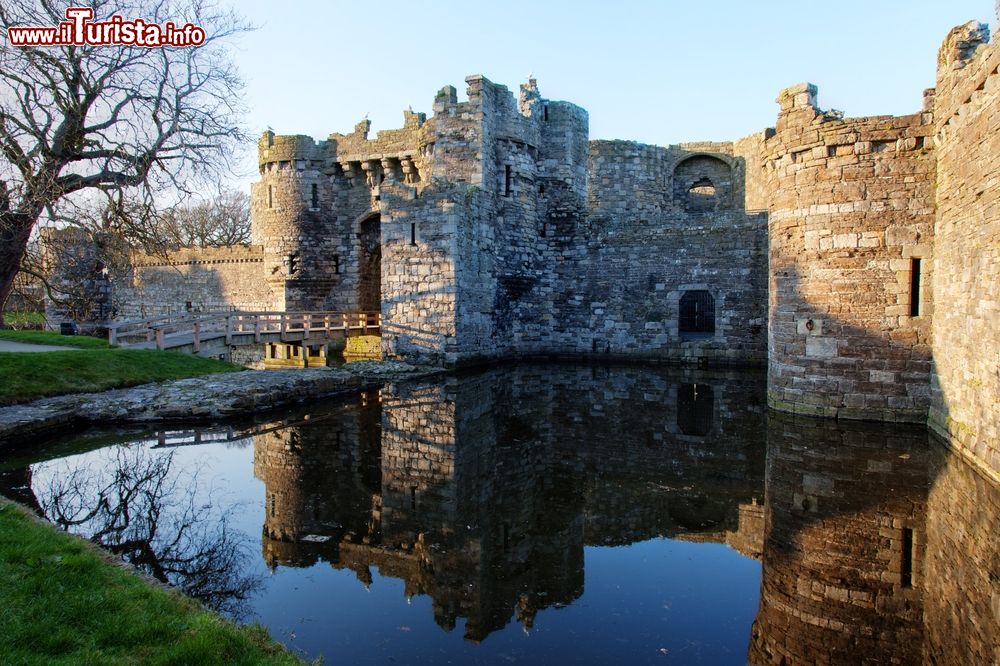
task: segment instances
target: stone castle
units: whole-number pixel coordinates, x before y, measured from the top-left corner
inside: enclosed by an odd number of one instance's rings
[[[369,122],[321,141],[266,132],[259,142],[260,181],[252,186],[253,245],[139,262],[127,284],[121,317],[155,314],[184,303],[190,309],[381,311],[382,350],[386,357],[451,365],[511,357],[562,355],[768,365],[768,402],[776,409],[819,416],[927,423],[995,479],[1000,479],[1000,212],[1000,51],[983,24],[969,23],[950,31],[939,52],[936,88],[925,91],[923,108],[911,115],[852,118],[818,108],[816,86],[803,83],[780,92],[776,126],[733,142],[694,143],[663,147],[623,141],[589,141],[587,112],[574,104],[543,99],[533,79],[517,95],[479,75],[467,78],[467,102],[449,85],[436,95],[431,116],[406,110],[403,127],[369,136]]]

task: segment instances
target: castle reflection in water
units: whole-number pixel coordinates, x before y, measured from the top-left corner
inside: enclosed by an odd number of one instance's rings
[[[464,623],[464,638],[477,643],[514,622],[543,628],[549,619],[535,616],[545,608],[571,606],[584,595],[584,548],[633,544],[658,537],[723,544],[761,563],[760,600],[747,643],[737,638],[738,660],[758,664],[855,663],[1000,664],[1000,491],[929,438],[924,428],[796,418],[766,411],[762,377],[752,374],[613,366],[521,365],[406,384],[391,384],[341,404],[292,413],[234,436],[238,460],[247,461],[252,443],[253,473],[264,485],[264,498],[254,483],[252,503],[263,508],[262,556],[268,568],[294,571],[327,567],[352,571],[365,587],[378,575],[402,580],[405,596],[429,596],[436,624],[448,631]],[[66,474],[42,465],[0,474],[0,489],[51,517],[53,502],[39,478]],[[219,438],[219,430],[192,434],[191,444]],[[175,434],[144,443],[154,454]],[[241,599],[267,583],[246,582]],[[660,631],[659,618],[649,618],[650,636]],[[262,566],[257,562],[233,566],[243,572]],[[257,604],[273,604],[266,589]],[[281,604],[300,603],[286,592]],[[85,497],[75,507],[88,514]]]
[[[466,638],[477,642],[514,620],[530,628],[539,609],[573,603],[584,591],[584,546],[627,544],[659,536],[722,543],[763,562],[761,600],[746,658],[756,664],[859,663],[999,663],[1000,548],[995,537],[1000,505],[997,490],[928,439],[924,428],[798,419],[766,412],[760,379],[742,374],[676,374],[624,367],[518,367],[417,385],[392,385],[364,395],[351,408],[254,437],[254,471],[267,487],[262,551],[269,566],[310,566],[320,560],[355,572],[362,584],[371,583],[371,568],[404,581],[406,595],[429,594],[437,623],[448,630],[464,617]]]

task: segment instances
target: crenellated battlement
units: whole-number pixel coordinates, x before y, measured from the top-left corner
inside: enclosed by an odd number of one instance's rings
[[[734,141],[655,146],[625,141],[590,141],[588,112],[572,103],[545,99],[533,77],[513,90],[478,74],[465,78],[467,100],[448,84],[434,94],[430,115],[406,109],[400,127],[372,133],[368,119],[318,142],[307,136],[264,133],[259,144],[260,180],[252,186],[253,243],[263,249],[254,265],[275,309],[334,310],[381,309],[382,352],[388,357],[450,365],[502,358],[552,354],[692,363],[768,365],[770,407],[815,416],[926,422],[994,474],[1000,474],[1000,387],[997,383],[1000,244],[996,225],[1000,203],[1000,51],[984,25],[972,22],[951,30],[940,49],[936,89],[925,91],[921,108],[909,115],[853,117],[820,107],[818,86],[803,82],[780,91],[775,126]]]

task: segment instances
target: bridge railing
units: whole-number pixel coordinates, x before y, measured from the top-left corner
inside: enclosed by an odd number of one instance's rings
[[[231,344],[235,335],[254,335],[254,342],[260,342],[263,335],[278,334],[283,341],[287,336],[306,338],[321,334],[330,337],[332,333],[339,332],[346,336],[377,332],[381,326],[381,314],[377,312],[306,311],[302,312],[223,312],[192,315],[169,315],[116,323],[108,327],[109,343],[114,344],[131,344],[154,341],[158,350],[169,346],[167,338],[190,335],[195,352],[200,351],[201,341],[224,336],[227,344]],[[180,344],[189,344],[185,338]]]

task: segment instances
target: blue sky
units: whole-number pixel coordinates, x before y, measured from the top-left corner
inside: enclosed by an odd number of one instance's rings
[[[844,110],[848,116],[912,113],[920,109],[923,89],[934,86],[937,49],[950,28],[971,19],[995,25],[994,0],[840,0],[836,2],[703,0],[696,2],[610,0],[474,2],[448,1],[395,2],[252,0],[239,2],[238,10],[260,28],[240,39],[235,56],[247,83],[248,127],[255,135],[269,125],[278,133],[324,137],[333,131],[346,132],[367,113],[374,131],[401,126],[404,107],[429,113],[435,91],[449,83],[464,97],[466,75],[479,73],[514,90],[533,72],[544,97],[574,102],[589,110],[591,139],[618,138],[662,145],[697,140],[731,140],[773,125],[777,108],[774,100],[780,89],[805,80],[818,85],[820,106]],[[255,149],[246,161],[247,171],[255,169]],[[241,187],[257,177],[249,174],[235,182]]]

